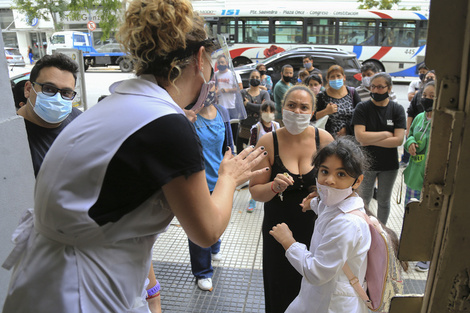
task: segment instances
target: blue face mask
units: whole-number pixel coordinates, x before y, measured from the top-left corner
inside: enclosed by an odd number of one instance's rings
[[[72,110],[72,100],[66,100],[61,97],[60,91],[53,96],[47,96],[41,92],[37,93],[33,87],[32,89],[37,94],[35,105],[34,107],[28,97],[28,100],[34,111],[40,118],[49,123],[54,124],[59,123],[66,119]]]
[[[337,79],[335,80],[330,80],[329,82],[329,86],[336,90],[338,90],[342,87],[344,83],[343,79]]]

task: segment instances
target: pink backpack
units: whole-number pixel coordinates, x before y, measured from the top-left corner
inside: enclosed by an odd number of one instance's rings
[[[401,278],[401,266],[394,252],[387,234],[375,217],[370,217],[366,214],[358,210],[349,212],[365,219],[369,227],[371,234],[371,246],[368,252],[368,263],[366,273],[367,291],[364,290],[359,280],[352,272],[348,264],[344,265],[343,270],[355,290],[371,311],[378,312],[388,312],[391,300],[395,295],[403,293],[403,282]]]

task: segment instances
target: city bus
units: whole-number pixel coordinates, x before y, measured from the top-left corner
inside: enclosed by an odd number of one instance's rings
[[[234,67],[258,62],[277,53],[290,49],[308,46],[312,47],[338,49],[355,53],[359,62],[372,61],[381,70],[389,73],[395,77],[416,77],[418,72],[417,68],[424,60],[429,12],[420,12],[401,10],[364,10],[341,8],[335,8],[334,2],[322,6],[318,2],[264,1],[255,1],[251,4],[247,2],[233,1],[193,1],[193,7],[204,19],[213,34],[221,34],[226,37]]]

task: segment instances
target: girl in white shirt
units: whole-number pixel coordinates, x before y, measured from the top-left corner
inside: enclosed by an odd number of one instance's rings
[[[356,292],[343,271],[343,267],[346,262],[364,287],[364,282],[367,265],[367,255],[371,242],[371,237],[368,225],[364,219],[354,214],[344,214],[356,210],[365,212],[363,200],[354,192],[362,182],[366,164],[366,159],[360,147],[350,140],[345,138],[339,138],[318,152],[313,161],[314,166],[318,169],[317,182],[317,190],[304,199],[301,205],[304,211],[311,209],[318,215],[310,245],[310,251],[302,244],[295,241],[288,226],[284,223],[275,225],[270,233],[286,249],[286,256],[294,268],[303,276],[300,292],[285,312],[335,313],[344,312],[351,312],[368,313],[367,307]]]

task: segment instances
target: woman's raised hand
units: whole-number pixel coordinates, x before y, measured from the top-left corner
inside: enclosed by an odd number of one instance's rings
[[[222,161],[219,168],[219,177],[223,176],[227,176],[234,180],[237,186],[242,184],[248,181],[253,177],[269,170],[269,168],[264,168],[254,171],[251,170],[262,161],[261,160],[265,158],[268,155],[263,146],[256,149],[252,146],[250,146],[241,151],[237,156],[233,156],[230,147],[226,152]]]

